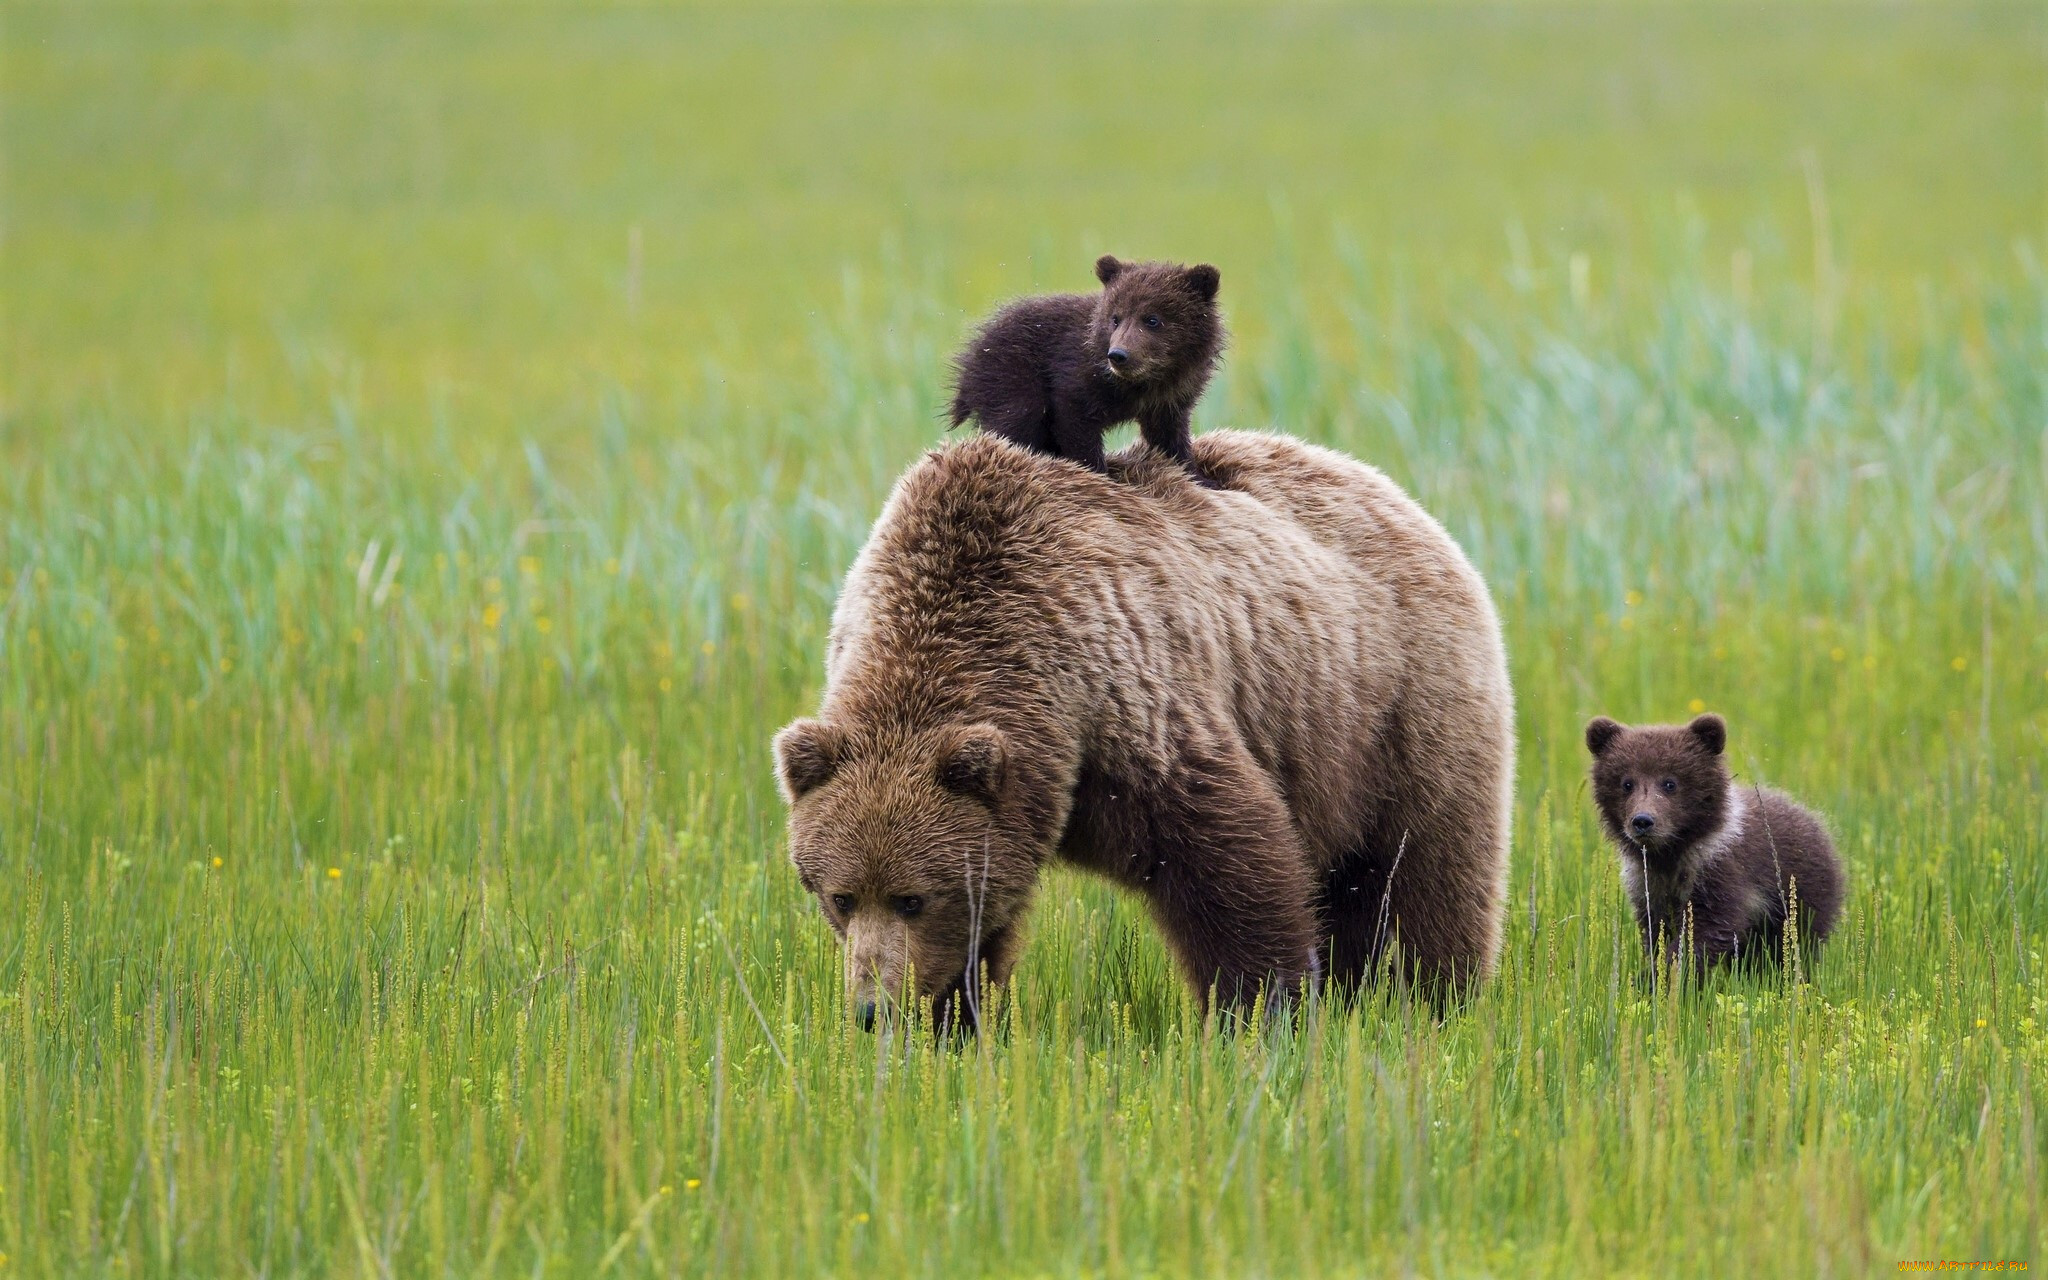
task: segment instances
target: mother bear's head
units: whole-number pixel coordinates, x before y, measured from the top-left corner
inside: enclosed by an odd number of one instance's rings
[[[973,974],[1002,983],[1015,960],[1021,918],[1030,902],[1039,860],[1029,821],[1018,821],[1023,787],[1007,735],[987,722],[949,723],[934,728],[857,732],[820,719],[798,719],[777,734],[774,744],[780,787],[790,806],[790,855],[805,890],[814,895],[843,944],[848,997],[858,1021],[869,1029],[890,1007],[910,998],[931,1001],[936,1024],[972,1027],[977,1015]]]

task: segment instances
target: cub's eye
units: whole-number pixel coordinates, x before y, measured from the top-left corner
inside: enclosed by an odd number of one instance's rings
[[[1676,785],[1675,780],[1667,778],[1663,780],[1660,785],[1661,791],[1665,794],[1673,794],[1676,790]]]
[[[1121,316],[1113,314],[1110,319],[1113,326],[1121,324]]]
[[[832,894],[830,899],[833,907],[841,915],[850,914],[856,904],[853,895],[842,893]]]
[[[896,912],[902,917],[907,919],[918,915],[921,911],[924,904],[921,896],[915,895],[905,895],[895,899],[893,905]]]
[[[1635,783],[1633,779],[1624,779],[1622,786],[1623,793],[1632,793],[1635,788]]]
[[[1161,321],[1159,317],[1155,315],[1148,315],[1143,318],[1143,324],[1150,329],[1157,329],[1161,326]]]

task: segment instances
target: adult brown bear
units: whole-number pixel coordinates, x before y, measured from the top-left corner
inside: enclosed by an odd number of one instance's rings
[[[846,578],[831,626],[820,716],[791,723],[774,740],[796,871],[844,942],[849,995],[864,1024],[898,991],[934,1000],[940,1020],[971,1014],[980,978],[1003,982],[1014,965],[1039,870],[1055,856],[1143,894],[1192,986],[1239,1006],[1264,987],[1284,995],[1319,971],[1355,984],[1394,939],[1408,974],[1438,989],[1489,973],[1499,948],[1507,873],[1513,762],[1512,696],[1496,617],[1483,581],[1442,527],[1385,476],[1351,458],[1288,438],[1219,430],[1194,440],[1197,463],[1221,489],[1205,490],[1164,457],[1139,447],[1110,459],[1107,476],[985,436],[931,453],[903,476]]]

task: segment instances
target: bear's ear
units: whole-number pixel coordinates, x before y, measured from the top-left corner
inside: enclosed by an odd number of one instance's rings
[[[1726,740],[1726,728],[1724,720],[1719,715],[1710,713],[1698,716],[1689,723],[1688,728],[1711,755],[1719,755],[1724,751]]]
[[[981,723],[959,728],[940,751],[938,763],[938,780],[947,790],[993,805],[1001,792],[1006,775],[1007,747],[1004,735],[993,725]]]
[[[1207,264],[1200,264],[1187,269],[1185,277],[1190,287],[1205,301],[1214,301],[1220,286],[1220,273],[1215,266]]]
[[[778,782],[785,800],[791,803],[828,782],[841,764],[845,741],[842,732],[819,720],[806,718],[794,721],[776,734],[773,744],[777,764]]]
[[[1599,715],[1587,723],[1585,730],[1585,739],[1588,750],[1596,757],[1600,755],[1622,731],[1624,726],[1609,717]]]
[[[1097,259],[1095,266],[1095,272],[1099,282],[1105,285],[1112,283],[1123,270],[1126,265],[1114,256],[1106,254]]]

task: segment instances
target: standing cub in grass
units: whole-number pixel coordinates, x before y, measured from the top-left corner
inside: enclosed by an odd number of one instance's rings
[[[1627,727],[1603,715],[1586,725],[1593,792],[1603,825],[1621,858],[1623,883],[1648,948],[1673,957],[1689,931],[1694,960],[1702,967],[1742,955],[1779,955],[1790,903],[1797,899],[1799,937],[1817,943],[1831,931],[1839,914],[1844,888],[1843,871],[1828,834],[1816,816],[1778,791],[1733,785],[1725,759],[1726,726],[1720,716],[1708,714],[1683,725]]]
[[[1212,375],[1224,338],[1215,302],[1221,279],[1215,266],[1124,262],[1106,254],[1095,265],[1103,290],[1096,295],[1064,294],[1026,298],[1001,309],[955,359],[956,391],[950,410],[952,427],[974,419],[983,431],[1040,452],[1076,461],[1099,473],[1105,471],[1104,434],[1124,422],[1137,420],[1144,440],[1207,483],[1191,460],[1190,412]]]

